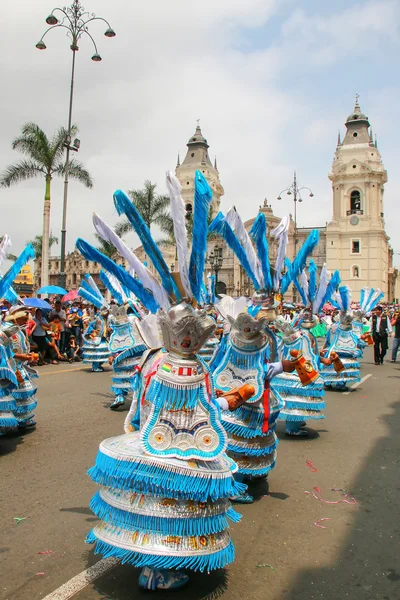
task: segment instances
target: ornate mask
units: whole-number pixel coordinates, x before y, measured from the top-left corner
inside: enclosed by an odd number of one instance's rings
[[[168,312],[160,311],[159,316],[159,321],[165,349],[170,352],[189,357],[197,353],[214,333],[216,327],[215,323],[211,318],[207,316],[206,311],[197,311],[189,304],[183,301],[169,309]]]
[[[340,323],[341,329],[346,330],[350,330],[352,329],[352,325],[353,317],[350,313],[341,313],[340,318]]]
[[[274,293],[270,293],[264,290],[258,290],[253,294],[252,301],[253,305],[262,307],[258,317],[264,318],[269,322],[273,322],[276,318],[278,313],[278,309],[281,299],[276,297]]]

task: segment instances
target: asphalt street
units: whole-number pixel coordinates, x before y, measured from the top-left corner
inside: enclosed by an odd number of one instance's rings
[[[327,392],[326,419],[313,427],[310,439],[287,439],[280,424],[277,466],[269,477],[269,487],[263,483],[254,488],[258,500],[252,505],[240,507],[243,521],[230,527],[237,551],[235,563],[223,572],[194,576],[186,589],[174,594],[164,594],[165,598],[200,599],[313,600],[400,600],[400,365],[387,363],[380,367],[373,364],[372,351],[368,348],[362,364],[362,377],[372,375],[350,394]],[[37,600],[47,597],[64,600],[69,594],[51,596],[52,592],[100,560],[84,542],[87,533],[96,521],[87,506],[96,487],[85,473],[94,461],[99,441],[121,433],[125,414],[109,411],[111,371],[97,374],[80,365],[41,367],[38,394],[37,429],[24,437],[0,438],[0,598],[7,600]],[[137,586],[138,569],[118,564],[73,596],[78,600],[129,600],[146,596]]]

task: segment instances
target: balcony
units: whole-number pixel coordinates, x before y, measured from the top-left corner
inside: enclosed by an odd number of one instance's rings
[[[357,209],[351,209],[347,211],[347,216],[356,215],[363,215],[363,210]]]

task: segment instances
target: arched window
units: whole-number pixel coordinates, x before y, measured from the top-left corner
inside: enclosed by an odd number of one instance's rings
[[[352,277],[355,278],[359,279],[360,277],[360,268],[357,266],[353,266],[352,269]]]
[[[359,191],[354,189],[351,193],[350,198],[350,209],[352,213],[352,214],[356,214],[360,212],[361,210],[361,196]]]

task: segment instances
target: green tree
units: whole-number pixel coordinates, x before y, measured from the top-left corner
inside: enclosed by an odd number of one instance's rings
[[[43,236],[41,235],[36,235],[32,240],[27,240],[27,244],[31,243],[34,248],[35,252],[35,259],[42,258],[43,246]],[[59,239],[57,237],[50,234],[49,239],[49,255],[51,254],[50,250],[53,245],[59,243]]]
[[[147,179],[144,184],[144,189],[140,190],[131,190],[127,193],[148,227],[150,229],[153,224],[162,228],[166,223],[169,216],[167,212],[169,205],[169,197],[166,195],[157,195],[156,190],[157,184],[153,184]],[[124,217],[117,225],[115,230],[120,237],[133,230],[132,224]]]
[[[113,260],[118,256],[118,252],[114,245],[111,243],[107,241],[103,240],[103,239],[100,235],[96,233],[95,237],[98,243],[96,247],[96,249],[100,251],[100,252],[108,257]]]
[[[43,286],[48,284],[48,267],[50,232],[51,183],[53,176],[63,176],[65,172],[64,145],[67,133],[66,128],[59,128],[52,138],[48,138],[44,131],[34,123],[27,123],[22,126],[21,135],[12,141],[12,148],[28,158],[8,166],[0,176],[0,187],[7,187],[32,178],[41,177],[45,178],[45,190],[43,215],[42,256],[41,282]],[[93,182],[89,173],[80,162],[73,159],[69,162],[69,177],[82,183],[89,188],[93,187]],[[70,132],[71,137],[75,136],[78,131],[77,127],[73,125]]]

